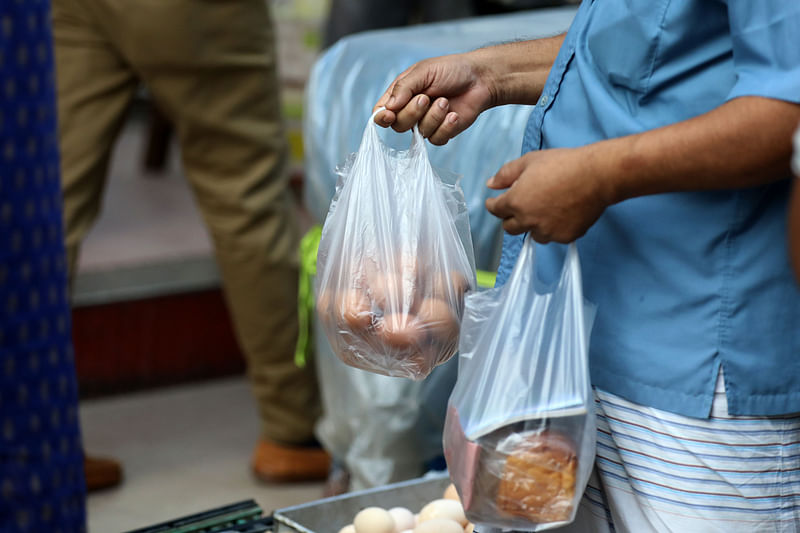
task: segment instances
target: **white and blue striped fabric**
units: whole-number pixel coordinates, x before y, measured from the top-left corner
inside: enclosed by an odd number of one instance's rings
[[[574,533],[757,533],[765,532],[800,533],[800,414],[780,417],[733,417],[728,415],[723,376],[721,371],[709,419],[690,418],[634,404],[614,395],[597,391],[598,434],[596,468],[585,494],[575,522],[559,531]]]

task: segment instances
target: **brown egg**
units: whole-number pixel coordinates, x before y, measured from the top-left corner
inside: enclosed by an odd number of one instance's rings
[[[460,497],[459,499],[458,493],[454,485],[451,482],[445,490],[443,494],[443,499],[455,500],[460,502]]]
[[[403,290],[402,279],[392,274],[376,274],[367,280],[367,293],[372,303],[386,313],[396,312],[402,309],[403,303]]]
[[[380,337],[389,347],[402,350],[410,349],[418,344],[424,337],[423,331],[418,327],[416,317],[411,314],[396,313],[384,315],[377,325],[377,330]]]
[[[422,329],[436,341],[439,343],[449,344],[457,341],[459,330],[459,323],[453,309],[443,300],[436,298],[426,298],[421,304],[417,313],[417,318]]]
[[[344,292],[344,297],[338,303],[337,310],[341,315],[347,326],[356,330],[361,329],[366,329],[371,325],[373,317],[369,300],[365,292],[358,289],[351,289]]]
[[[455,314],[460,317],[463,311],[463,302],[465,293],[470,287],[470,283],[462,273],[456,270],[452,270],[447,274],[438,274],[433,277],[426,290],[426,296],[438,298],[448,302],[454,310]]]
[[[470,282],[465,275],[461,272],[457,270],[450,270],[450,281],[451,285],[459,294],[463,294],[470,289]]]

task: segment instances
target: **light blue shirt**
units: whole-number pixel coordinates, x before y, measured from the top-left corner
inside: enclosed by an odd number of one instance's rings
[[[790,180],[749,189],[652,195],[612,205],[578,243],[586,297],[599,306],[589,349],[593,385],[641,404],[694,417],[708,417],[718,370],[723,367],[730,414],[767,415],[800,412],[800,294],[789,267],[786,239],[786,212]],[[574,146],[641,132],[701,115],[738,96],[756,95],[800,103],[800,0],[585,0],[577,13],[526,130],[523,151]],[[549,245],[538,248],[539,274],[545,281],[556,279],[563,256],[563,246]],[[521,237],[506,236],[497,283],[504,283],[519,252]]]

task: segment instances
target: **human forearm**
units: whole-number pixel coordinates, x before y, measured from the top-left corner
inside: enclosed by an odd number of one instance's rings
[[[492,96],[491,106],[511,104],[525,104],[534,105],[538,100],[550,71],[563,42],[565,33],[553,37],[508,43],[477,49],[467,54],[488,82]]]
[[[774,181],[788,174],[791,149],[791,133],[800,119],[800,105],[762,98],[748,97],[734,100],[702,116],[648,132],[599,142],[576,148],[562,148],[532,151],[506,164],[488,182],[488,187],[507,190],[497,197],[487,199],[486,205],[490,212],[503,220],[503,228],[512,235],[528,231],[537,242],[570,242],[583,235],[609,206],[629,198],[658,193],[698,190],[726,189],[753,186]]]
[[[712,111],[692,119],[640,134],[603,141],[586,147],[590,168],[596,169],[595,178],[609,204],[644,195],[670,192],[748,187],[770,182],[787,175],[789,171],[792,132],[800,120],[800,105],[777,100],[757,97],[741,97],[726,103]]]

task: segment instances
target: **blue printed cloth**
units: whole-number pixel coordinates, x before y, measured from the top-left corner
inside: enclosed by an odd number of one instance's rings
[[[85,490],[82,449],[78,424],[77,395],[67,288],[67,273],[63,237],[49,2],[6,0],[0,1],[0,532],[85,532]]]

